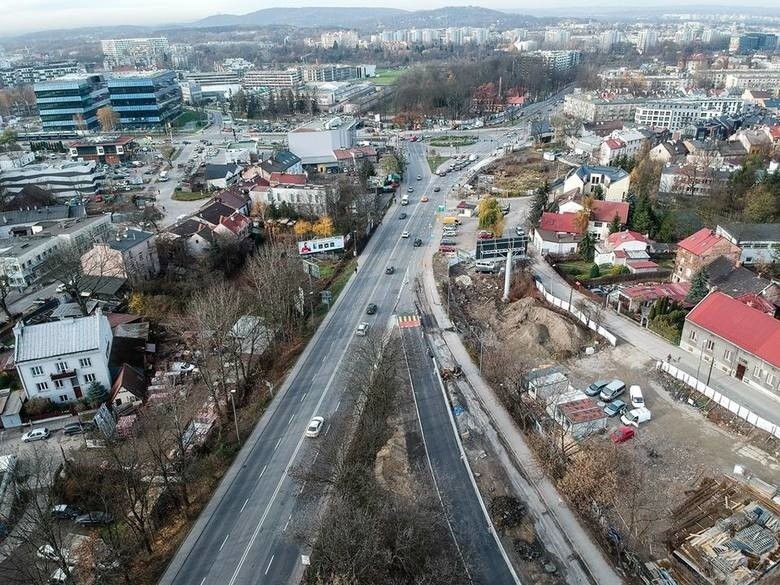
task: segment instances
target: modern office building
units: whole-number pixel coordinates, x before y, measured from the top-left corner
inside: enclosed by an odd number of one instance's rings
[[[673,131],[681,130],[687,126],[715,117],[723,115],[735,114],[741,110],[743,102],[740,96],[730,98],[691,98],[664,100],[654,100],[636,108],[634,121],[637,125],[652,128],[663,128]]]
[[[125,65],[155,65],[157,61],[170,53],[168,39],[163,37],[156,38],[141,38],[109,39],[101,40],[101,47],[108,66]]]
[[[249,89],[257,89],[265,87],[272,89],[295,89],[301,86],[302,80],[301,70],[295,68],[284,70],[253,70],[246,73],[243,79],[243,85]]]
[[[735,54],[747,54],[757,52],[772,52],[778,49],[778,35],[770,33],[749,33],[730,37],[729,52]]]
[[[99,127],[97,112],[100,108],[110,105],[108,89],[102,75],[94,74],[74,74],[35,84],[34,89],[37,104],[44,131],[92,130]]]
[[[182,94],[174,72],[167,70],[157,70],[159,71],[116,73],[109,78],[107,84],[112,108],[119,116],[121,127],[143,127],[164,125],[178,116],[182,109]]]
[[[6,87],[10,87],[22,85],[31,85],[60,77],[66,75],[84,73],[84,69],[77,61],[63,61],[59,62],[37,64],[19,65],[6,68],[0,69],[0,86]]]

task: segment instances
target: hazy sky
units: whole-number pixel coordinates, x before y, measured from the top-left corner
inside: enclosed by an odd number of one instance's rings
[[[376,0],[370,3],[363,0],[300,0],[259,1],[255,0],[11,0],[0,0],[0,35],[11,35],[38,30],[100,25],[135,24],[158,24],[193,21],[217,13],[240,14],[267,7],[278,6],[390,6],[405,9],[416,9],[458,5],[479,5],[492,8],[524,11],[532,14],[539,4],[536,0],[487,0],[483,3],[476,0]],[[592,6],[647,6],[646,0],[592,0]],[[741,3],[737,0],[690,0],[684,4],[730,5],[737,6]],[[572,5],[582,8],[584,2],[573,0],[548,0],[543,6],[550,8]],[[747,4],[754,6],[777,6],[772,0],[748,0]],[[676,5],[674,0],[658,4]]]

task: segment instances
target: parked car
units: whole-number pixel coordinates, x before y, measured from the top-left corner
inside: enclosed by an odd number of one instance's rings
[[[422,176],[420,175],[417,176],[417,181],[421,181],[422,180]]]
[[[51,514],[53,518],[62,519],[74,519],[84,513],[81,510],[73,506],[66,504],[59,504],[52,507]]]
[[[629,389],[629,395],[632,408],[640,408],[645,406],[645,402],[643,396],[641,388],[639,385],[632,385]]]
[[[40,440],[44,440],[48,438],[51,432],[45,427],[35,429],[23,434],[21,440],[25,443]]]
[[[442,189],[438,186],[434,187],[433,191],[436,192],[440,192],[441,190]]]
[[[601,400],[609,402],[613,400],[625,392],[625,384],[620,380],[614,379],[607,384],[602,390],[599,395]]]
[[[418,247],[422,246],[422,241],[420,238],[416,238],[413,243],[414,247]]]
[[[62,433],[69,436],[74,435],[84,434],[93,430],[93,423],[85,423],[77,422],[69,424],[62,428]]]
[[[402,212],[399,216],[399,220],[404,220],[408,217],[407,214]]]
[[[606,380],[600,380],[594,382],[587,387],[584,391],[585,394],[589,396],[598,396],[601,392],[607,385],[610,382]]]
[[[478,239],[491,239],[495,236],[494,235],[493,233],[485,230],[480,230],[478,234]]]
[[[651,411],[645,407],[639,407],[641,408],[636,408],[624,413],[621,417],[621,421],[628,426],[633,426],[638,428],[640,424],[651,420],[652,416]]]
[[[113,515],[109,513],[100,511],[92,511],[77,517],[74,522],[82,526],[93,526],[109,524],[114,521]]]
[[[515,231],[515,233],[517,237],[521,237],[525,236],[525,232],[524,228],[520,226],[516,226]]]
[[[169,370],[173,372],[188,373],[193,372],[197,367],[193,364],[185,362],[174,362]]]
[[[361,322],[358,326],[356,330],[356,335],[361,336],[365,336],[370,328],[370,324],[367,322]]]
[[[388,266],[385,271],[386,274],[390,275],[394,274],[395,270],[394,266],[390,265],[392,266]]]
[[[424,203],[429,201],[429,198],[426,196],[424,196],[419,200]]]
[[[378,308],[376,304],[374,303],[370,303],[367,307],[366,312],[367,314],[372,315],[376,313]]]
[[[622,443],[627,441],[631,439],[635,436],[635,430],[631,427],[624,426],[620,426],[617,430],[612,433],[610,437],[613,443]]]
[[[36,554],[37,557],[45,560],[52,561],[59,561],[59,557],[57,553],[53,547],[48,544],[44,544],[37,549]],[[62,548],[61,551],[62,555],[67,562],[70,558],[70,552],[67,548]]]
[[[617,399],[610,402],[605,405],[603,409],[604,413],[608,416],[611,417],[622,414],[626,410],[627,406],[623,400]]]
[[[324,417],[317,416],[312,418],[307,428],[305,433],[306,437],[313,438],[318,437],[321,431],[324,424]]]
[[[410,237],[410,233],[408,231],[404,230],[401,235],[402,238],[408,238]]]

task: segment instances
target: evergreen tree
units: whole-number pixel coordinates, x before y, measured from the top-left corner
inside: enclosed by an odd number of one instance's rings
[[[686,299],[688,302],[695,304],[701,301],[709,292],[709,275],[706,267],[698,271],[694,276],[691,282],[691,287]]]
[[[108,400],[109,396],[108,390],[106,388],[102,383],[95,381],[90,384],[88,388],[87,401],[94,407],[100,406]]]
[[[547,208],[549,196],[549,185],[546,181],[542,186],[537,189],[534,196],[529,213],[529,220],[532,226],[537,226],[545,209]]]
[[[584,259],[591,262],[593,261],[595,254],[595,250],[596,242],[595,237],[591,232],[586,232],[579,242],[579,252]]]
[[[591,267],[589,271],[589,278],[593,279],[594,278],[598,278],[600,275],[600,270],[598,265],[594,263]]]
[[[608,227],[609,234],[612,234],[621,231],[621,223],[619,215],[616,213]]]

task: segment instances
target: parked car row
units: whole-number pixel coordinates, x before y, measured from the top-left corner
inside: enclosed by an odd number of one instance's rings
[[[652,413],[646,406],[640,385],[631,385],[629,389],[629,402],[619,399],[626,391],[626,386],[624,382],[617,379],[612,380],[598,380],[589,385],[583,392],[589,396],[597,397],[605,403],[603,409],[605,414],[610,417],[620,416],[621,422],[628,428],[633,427],[637,428],[643,423],[652,419]],[[613,432],[612,441],[619,442],[630,439],[634,435],[625,430],[619,433],[622,441],[615,441],[616,437]]]
[[[94,424],[91,422],[75,422],[64,426],[61,430],[64,435],[69,436],[85,434],[94,430]],[[48,439],[51,435],[51,431],[46,427],[39,427],[22,434],[21,441],[25,443]]]

